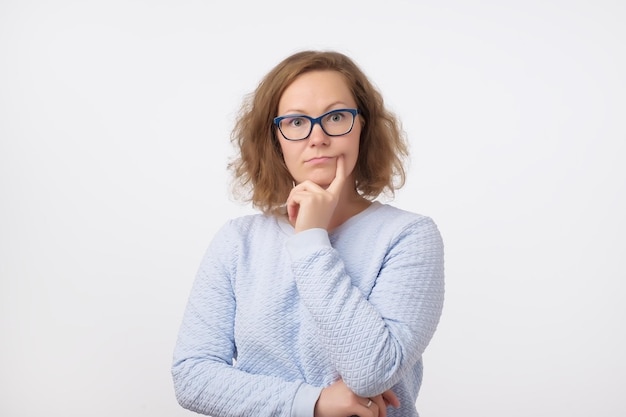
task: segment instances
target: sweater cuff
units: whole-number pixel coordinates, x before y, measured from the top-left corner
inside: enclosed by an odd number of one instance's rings
[[[296,393],[293,403],[291,413],[291,417],[313,417],[316,403],[319,398],[322,388],[320,387],[316,387],[303,383],[301,385]]]
[[[302,231],[288,238],[286,245],[288,252],[293,260],[299,259],[317,251],[331,247],[330,239],[326,230],[322,228],[314,228]]]

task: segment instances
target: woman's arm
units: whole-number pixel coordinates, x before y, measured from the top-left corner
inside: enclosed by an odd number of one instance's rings
[[[357,394],[364,397],[375,396],[389,389],[398,382],[405,372],[411,372],[433,336],[442,311],[444,286],[443,271],[443,246],[438,229],[430,218],[424,216],[400,230],[389,240],[383,264],[371,293],[366,297],[352,282],[337,251],[331,247],[326,230],[310,229],[295,235],[289,245],[293,268],[300,297],[317,325],[320,343],[325,347],[346,385]],[[371,253],[355,254],[355,256],[378,256]]]
[[[237,251],[235,241],[229,238],[228,230],[222,229],[215,237],[204,258],[192,287],[180,328],[174,352],[172,372],[176,397],[182,406],[198,413],[219,417],[259,416],[312,417],[313,408],[321,390],[299,381],[289,382],[277,377],[251,374],[237,369],[233,366],[236,353],[234,338],[235,300],[231,279],[234,267],[230,261]]]

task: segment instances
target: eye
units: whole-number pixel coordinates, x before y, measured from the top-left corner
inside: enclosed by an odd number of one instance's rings
[[[288,124],[293,127],[300,127],[304,125],[305,123],[305,122],[304,118],[300,117],[294,117],[288,119]]]
[[[331,120],[337,122],[341,121],[343,118],[344,117],[342,113],[335,113],[331,115]]]
[[[334,112],[330,114],[326,117],[326,122],[337,123],[341,122],[344,120],[346,116],[344,112],[338,111],[339,112]]]

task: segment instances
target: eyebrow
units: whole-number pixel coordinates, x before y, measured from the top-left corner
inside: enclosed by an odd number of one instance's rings
[[[325,108],[321,114],[323,114],[327,112],[332,110],[332,108],[337,106],[339,105],[343,106],[340,108],[348,108],[357,107],[355,106],[350,106],[345,103],[346,102],[340,101],[336,101],[325,107]],[[304,111],[300,109],[288,109],[283,112],[279,112],[282,114],[293,114],[297,115],[298,114],[307,115],[307,112]]]

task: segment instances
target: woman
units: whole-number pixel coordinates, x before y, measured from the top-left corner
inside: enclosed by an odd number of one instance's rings
[[[393,194],[405,181],[403,162],[408,148],[396,117],[385,108],[382,96],[349,57],[333,51],[302,51],[286,58],[268,73],[243,106],[231,138],[240,152],[230,164],[240,195],[261,212],[229,220],[212,239],[194,281],[175,348],[172,371],[177,399],[184,408],[216,417],[254,416],[325,417],[418,416],[415,404],[422,378],[422,355],[437,327],[444,303],[443,245],[436,224],[430,218],[376,201],[382,193]]]

